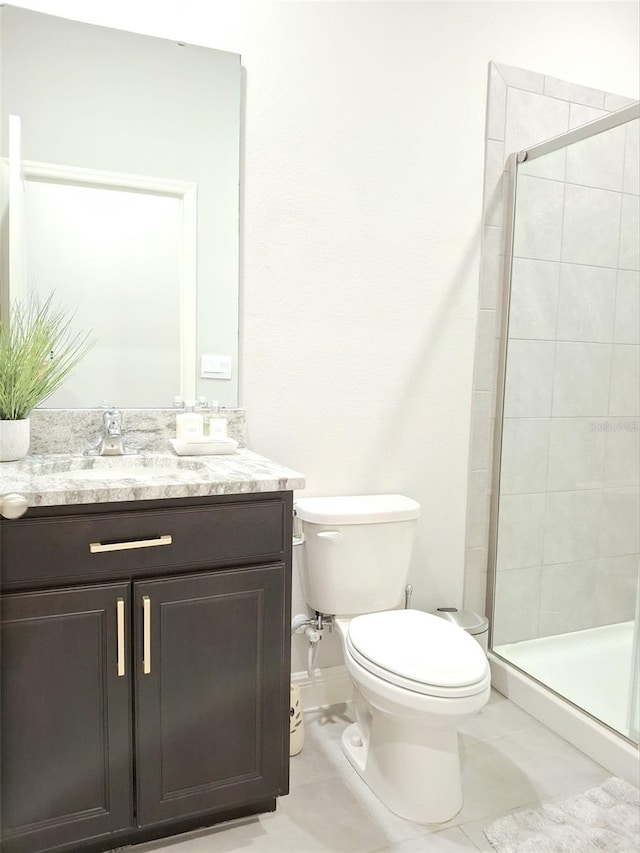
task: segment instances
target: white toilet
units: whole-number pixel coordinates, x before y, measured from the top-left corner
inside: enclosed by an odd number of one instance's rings
[[[400,609],[420,504],[402,495],[355,496],[304,498],[296,500],[296,513],[302,524],[304,554],[300,571],[303,594],[308,605],[322,614],[333,615],[342,641],[345,662],[354,685],[354,700],[357,722],[346,729],[342,739],[343,752],[360,776],[392,812],[420,824],[447,822],[463,807],[456,727],[486,705],[490,692],[490,670],[483,649],[465,630],[438,617],[416,610]]]

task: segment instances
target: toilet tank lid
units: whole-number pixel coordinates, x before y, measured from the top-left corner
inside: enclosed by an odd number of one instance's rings
[[[296,515],[304,521],[326,524],[351,524],[398,521],[416,519],[420,511],[420,504],[412,499],[398,494],[375,495],[308,497],[298,498],[295,503]]]

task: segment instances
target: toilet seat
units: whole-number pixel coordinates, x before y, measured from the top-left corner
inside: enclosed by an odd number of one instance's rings
[[[397,610],[372,613],[354,617],[349,624],[345,642],[346,652],[369,673],[399,687],[425,695],[454,698],[474,695],[485,690],[490,680],[490,673],[487,658],[478,643],[462,629],[435,616],[416,610]]]

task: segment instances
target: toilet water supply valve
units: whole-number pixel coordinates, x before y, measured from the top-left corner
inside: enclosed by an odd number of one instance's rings
[[[291,636],[295,633],[303,633],[307,639],[308,643],[307,666],[307,671],[309,678],[314,679],[315,662],[319,646],[319,642],[322,638],[322,631],[327,624],[330,631],[332,627],[332,617],[317,612],[313,618],[305,614],[299,614],[293,617],[291,625]]]
[[[305,614],[298,614],[293,617],[291,625],[291,635],[303,632],[308,641],[307,672],[310,679],[315,679],[315,663],[323,630],[326,625],[331,632],[333,617],[317,612],[313,618]],[[404,591],[404,609],[410,608],[413,589],[412,585],[407,584]]]

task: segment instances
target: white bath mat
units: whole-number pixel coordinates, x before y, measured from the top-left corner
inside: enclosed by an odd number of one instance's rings
[[[545,804],[538,809],[528,809],[500,818],[485,829],[484,833],[491,844],[500,853],[636,853],[640,848],[640,791],[622,779],[612,777],[600,786],[561,802]]]

